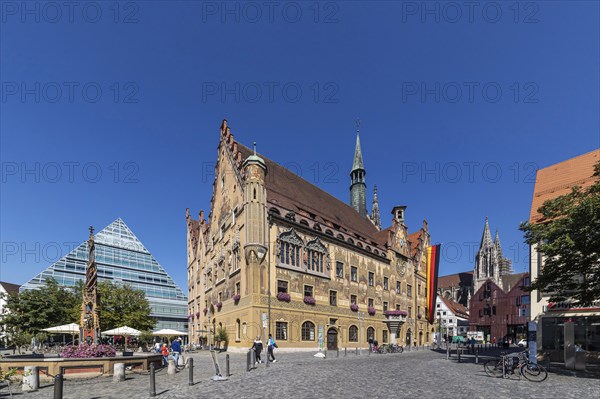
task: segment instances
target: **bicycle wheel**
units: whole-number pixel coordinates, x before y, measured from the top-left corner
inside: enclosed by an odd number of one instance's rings
[[[403,353],[404,349],[402,346],[398,346],[397,351],[397,353]]]
[[[501,378],[502,376],[502,360],[494,359],[490,360],[489,360],[484,363],[484,369],[487,375],[491,377],[497,378]]]
[[[520,373],[527,379],[534,382],[542,382],[547,378],[548,374],[546,370],[543,366],[531,363],[527,363],[521,366]]]

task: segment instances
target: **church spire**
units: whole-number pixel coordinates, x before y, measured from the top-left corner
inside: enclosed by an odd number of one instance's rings
[[[381,230],[381,221],[378,203],[377,191],[377,187],[375,184],[374,187],[373,200],[372,207],[371,220],[378,230]]]
[[[480,246],[480,250],[484,248],[491,247],[493,244],[491,236],[491,234],[489,226],[488,217],[486,216],[485,222],[484,229]]]
[[[360,120],[357,119],[356,124],[357,129],[356,134],[356,144],[352,169],[350,173],[351,180],[350,193],[351,197],[350,205],[363,217],[367,217],[366,198],[366,188],[365,179],[366,171],[365,171],[360,143],[359,132]]]
[[[494,242],[494,245],[496,249],[499,256],[500,257],[502,257],[502,251],[499,237],[499,233],[497,229],[496,230]]]

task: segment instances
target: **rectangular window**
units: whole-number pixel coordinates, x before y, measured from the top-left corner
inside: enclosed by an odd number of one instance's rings
[[[398,282],[396,284],[396,293],[399,294],[401,293],[401,284],[402,283]]]
[[[353,282],[357,282],[357,268],[353,266],[351,268],[351,281]]]
[[[373,286],[374,284],[374,274],[373,272],[369,272],[368,275],[368,284],[369,286]]]
[[[240,284],[242,283],[238,282],[235,285],[235,293],[236,295],[240,295],[241,290],[241,286]]]
[[[400,306],[398,303],[396,306],[396,310],[400,310]]]
[[[495,315],[496,315],[496,306],[494,306],[496,305],[492,306],[492,314]]]
[[[421,284],[418,284],[418,288],[417,292],[418,296],[421,296]]]
[[[368,298],[368,307],[374,307],[374,302],[373,298]]]
[[[350,303],[353,304],[357,304],[357,296],[355,295],[351,295],[350,298]]]
[[[337,306],[337,292],[335,291],[330,291],[329,298],[331,307],[332,306]]]
[[[387,343],[388,341],[388,331],[384,329],[382,333],[382,341],[383,343]]]
[[[309,285],[305,285],[304,288],[304,296],[307,297],[312,297],[313,295],[313,287]]]
[[[222,302],[222,292],[219,292],[218,295],[218,302]]]
[[[383,282],[383,288],[384,290],[388,290],[389,288],[389,281],[388,277],[384,277]]]
[[[521,296],[521,303],[522,305],[526,305],[530,304],[530,296],[528,295],[525,295]]]
[[[421,311],[421,309],[419,305],[417,308],[417,314],[418,316],[422,316]]]
[[[287,340],[287,331],[288,323],[286,322],[278,322],[280,321],[276,322],[276,340]]]
[[[407,311],[408,315],[407,314],[408,318],[412,318],[412,307],[410,306],[408,306],[408,313]]]
[[[407,283],[407,295],[408,297],[412,297],[412,285],[408,285]]]
[[[343,263],[341,262],[336,262],[336,276],[340,278],[343,278]]]
[[[388,302],[383,302],[383,310],[385,313],[388,309]]]
[[[288,282],[283,280],[278,280],[278,284],[277,291],[279,293],[287,293],[288,291]]]

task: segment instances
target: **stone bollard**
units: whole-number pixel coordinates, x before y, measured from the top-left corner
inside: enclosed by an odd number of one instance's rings
[[[225,376],[228,377],[231,375],[230,372],[230,355],[228,354],[226,354],[226,363]]]
[[[344,350],[344,357],[348,356],[347,355],[347,347],[345,347]]]
[[[38,366],[25,366],[24,371],[22,385],[22,392],[34,391],[39,389],[39,370]]]
[[[251,355],[251,368],[253,369],[257,367],[256,364],[256,355],[253,349],[250,351]]]
[[[63,374],[59,374],[54,377],[54,399],[62,399],[63,397]]]
[[[447,345],[447,360],[451,359],[450,358],[450,347],[451,346]]]
[[[188,360],[187,365],[189,373],[188,378],[188,386],[193,386],[193,358],[189,357]]]
[[[154,363],[151,363],[150,366],[150,392],[149,396],[151,397],[155,397],[156,395],[155,375],[155,367]]]
[[[479,361],[478,356],[478,351],[475,351],[475,363],[477,364],[479,363],[478,359]]]
[[[125,364],[123,363],[116,363],[114,364],[113,377],[113,382],[121,382],[125,381]]]
[[[168,375],[172,375],[176,374],[176,367],[174,359],[169,359],[168,362],[168,366],[167,373]]]

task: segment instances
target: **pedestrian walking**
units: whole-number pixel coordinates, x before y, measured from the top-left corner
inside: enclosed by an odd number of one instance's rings
[[[163,359],[163,366],[168,366],[168,361],[169,351],[166,343],[163,343],[161,352]]]
[[[269,360],[270,358],[273,363],[277,361],[276,360],[273,353],[274,348],[276,348],[278,347],[275,341],[272,336],[272,334],[269,334],[269,337],[267,345]]]
[[[369,346],[369,351],[372,352],[373,350],[373,343],[374,341],[372,336],[370,336],[368,340]]]
[[[262,341],[261,341],[259,336],[257,336],[253,344],[252,350],[253,349],[254,350],[256,358],[256,363],[254,364],[262,363],[261,356],[261,354],[263,347]]]
[[[178,339],[175,339],[172,343],[171,345],[172,355],[175,361],[175,362],[176,367],[179,363],[179,358],[181,351],[181,344]]]
[[[161,346],[160,342],[156,341],[158,342],[155,342],[153,349],[155,353],[161,353]]]

